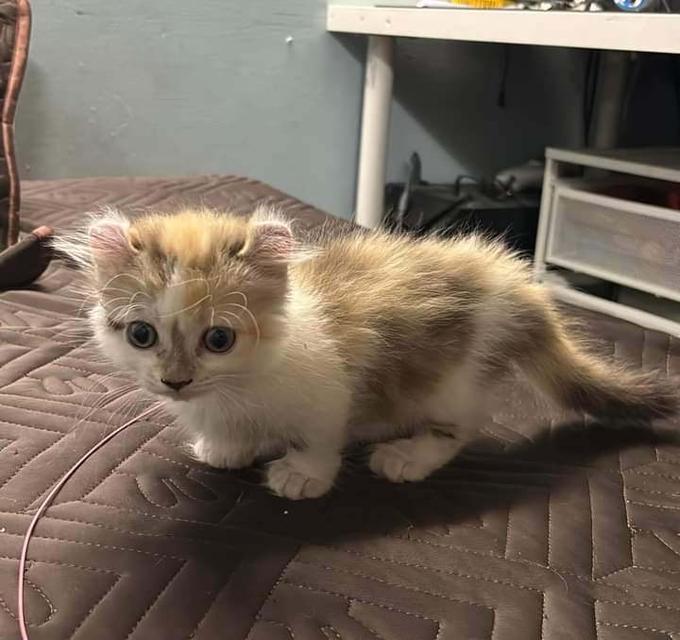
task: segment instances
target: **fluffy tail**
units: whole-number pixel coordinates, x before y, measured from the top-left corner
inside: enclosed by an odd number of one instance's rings
[[[519,362],[521,367],[537,385],[562,406],[583,412],[597,418],[612,418],[636,421],[643,421],[671,416],[679,411],[679,401],[677,390],[669,379],[665,379],[654,373],[635,372],[616,363],[606,363],[592,354],[574,338],[568,336],[555,314],[549,312],[543,316],[541,329],[535,333],[530,350]]]

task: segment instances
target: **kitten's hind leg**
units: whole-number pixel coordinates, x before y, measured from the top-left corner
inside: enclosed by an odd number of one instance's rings
[[[373,472],[393,482],[418,481],[422,480],[453,459],[465,443],[463,439],[457,437],[453,431],[447,432],[428,431],[410,437],[376,445],[369,459],[369,466]]]

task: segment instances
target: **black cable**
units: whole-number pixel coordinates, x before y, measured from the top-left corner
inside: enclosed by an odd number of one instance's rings
[[[643,63],[643,54],[633,53],[629,53],[629,71],[626,78],[620,120],[623,132],[627,130],[625,124],[628,120],[631,109],[631,104],[639,79]]]
[[[591,124],[594,109],[595,99],[599,69],[600,55],[599,51],[589,51],[586,63],[584,82],[582,115],[583,113],[583,120],[584,145],[587,146],[589,142]]]
[[[589,95],[590,77],[592,70],[594,51],[588,51],[586,59],[583,83],[582,102],[582,127],[584,139],[583,142],[586,147],[588,143],[588,136],[589,120],[588,113]]]
[[[680,139],[680,61],[674,56],[668,56],[671,64],[671,70],[673,74],[673,82],[676,95],[676,109],[678,120],[678,139]]]
[[[497,106],[500,108],[505,108],[506,104],[507,85],[508,81],[510,62],[510,45],[504,45],[503,50],[503,58],[499,90],[497,101]]]

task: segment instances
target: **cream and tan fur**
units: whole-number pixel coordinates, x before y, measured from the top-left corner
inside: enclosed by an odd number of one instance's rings
[[[80,237],[63,237],[57,245],[88,270],[96,295],[91,317],[100,346],[121,368],[135,375],[142,387],[160,397],[191,437],[196,458],[212,466],[234,468],[249,465],[258,456],[280,456],[267,466],[266,483],[277,494],[294,499],[322,496],[332,487],[340,466],[342,450],[352,441],[383,441],[373,446],[369,463],[374,472],[396,482],[421,480],[452,459],[483,419],[494,383],[517,366],[558,404],[596,416],[647,419],[676,412],[676,396],[662,380],[600,363],[568,335],[542,286],[533,283],[527,265],[502,247],[473,236],[453,240],[408,238],[378,233],[356,233],[300,247],[285,219],[261,208],[249,219],[203,211],[185,211],[170,215],[150,215],[131,221],[112,210],[94,220]],[[126,327],[137,320],[152,325],[159,337],[151,348],[138,349],[126,340]],[[205,331],[214,326],[228,328],[236,338],[231,350],[215,354],[204,347]],[[177,381],[185,385],[178,391],[167,386]]]

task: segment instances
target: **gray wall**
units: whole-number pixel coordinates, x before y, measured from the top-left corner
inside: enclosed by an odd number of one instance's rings
[[[18,153],[23,178],[50,178],[99,175],[175,175],[211,172],[236,173],[257,177],[338,215],[351,215],[361,92],[361,42],[347,45],[324,32],[326,0],[144,0],[33,0],[34,26],[29,67],[17,117]]]

